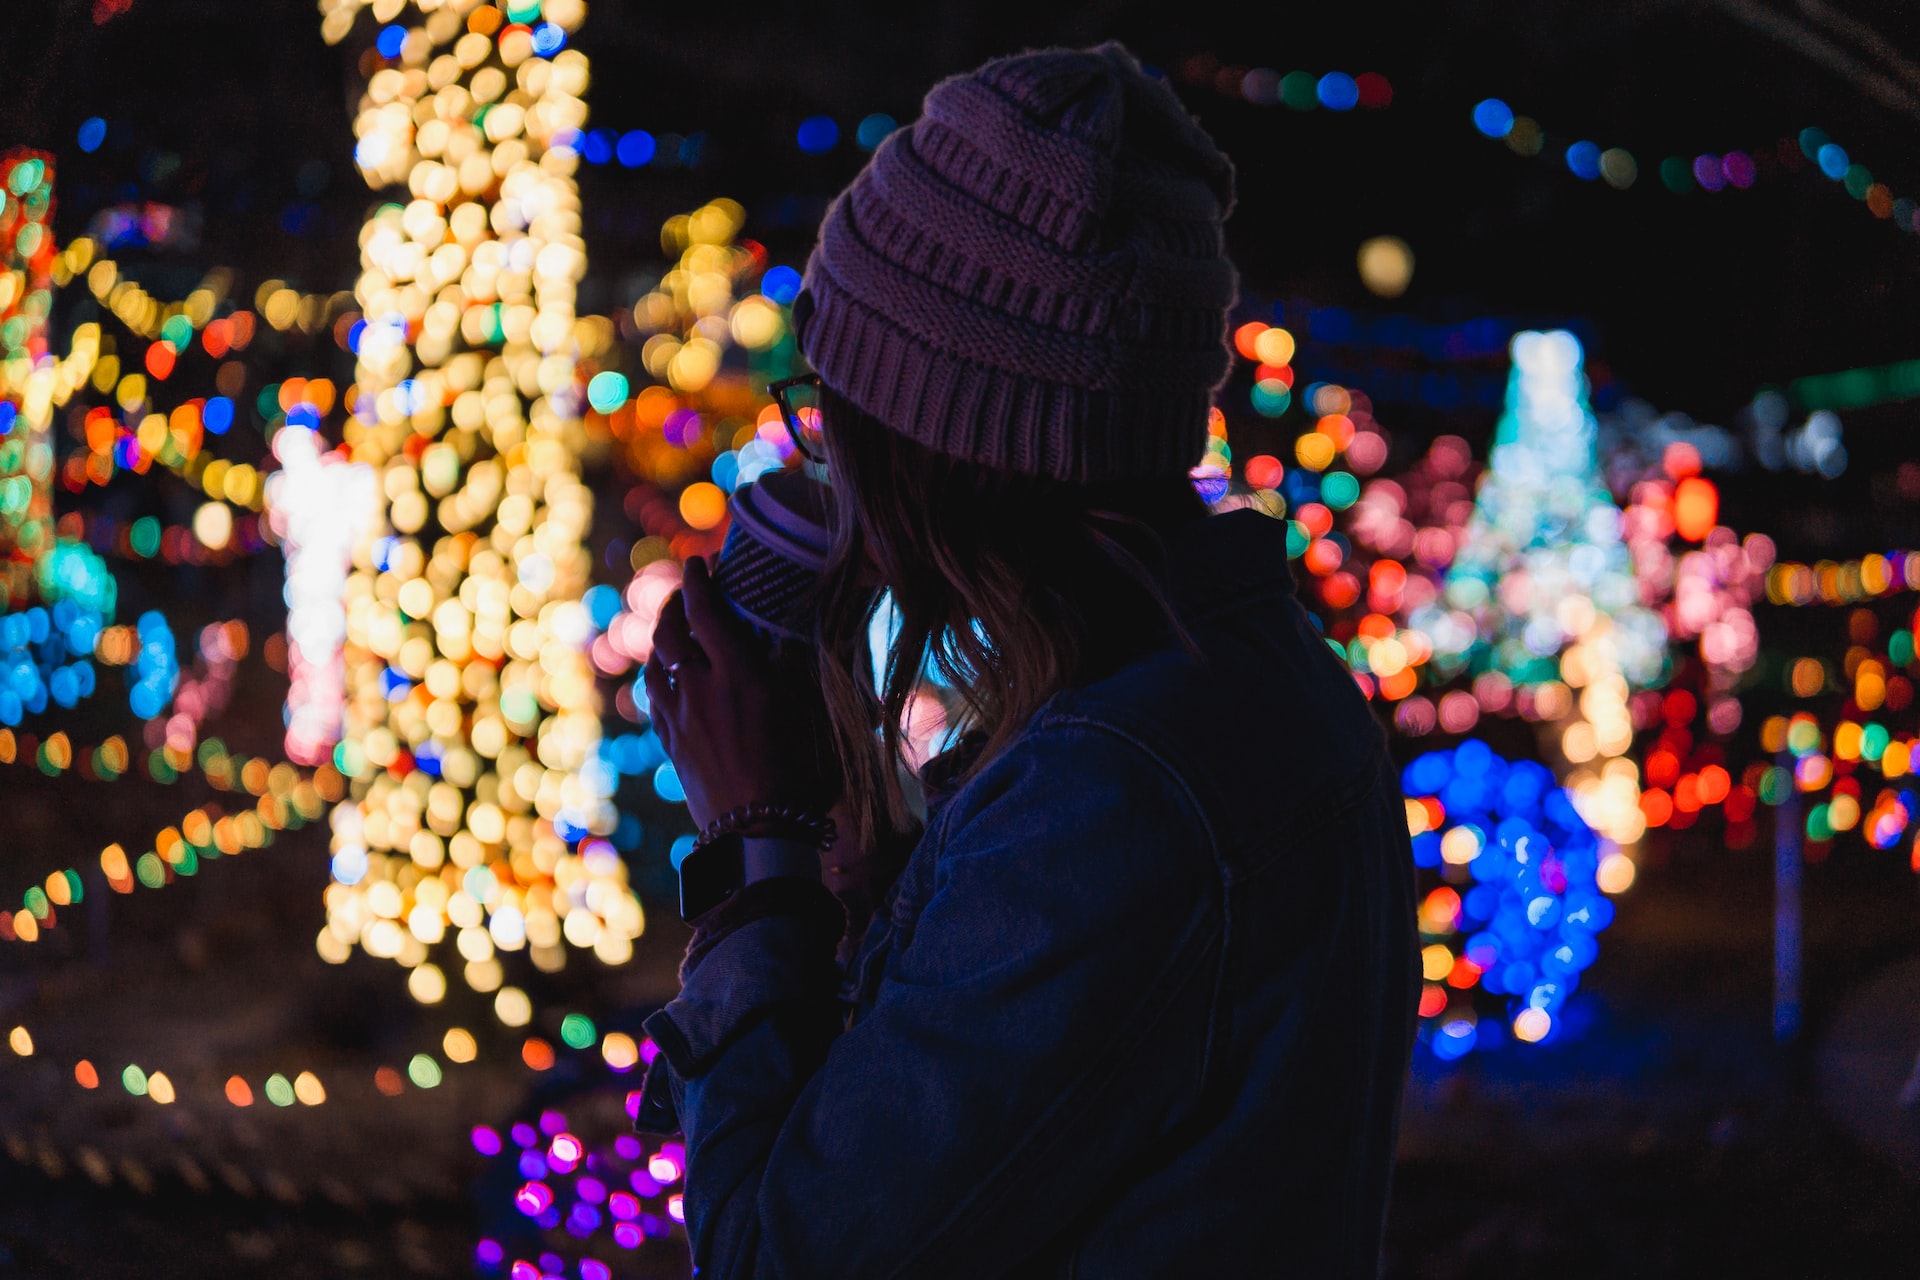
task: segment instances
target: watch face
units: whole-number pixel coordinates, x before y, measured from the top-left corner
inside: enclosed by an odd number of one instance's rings
[[[724,837],[690,853],[682,860],[679,870],[680,892],[680,913],[683,920],[691,922],[722,901],[740,886],[744,874],[742,861],[743,843],[738,837]]]

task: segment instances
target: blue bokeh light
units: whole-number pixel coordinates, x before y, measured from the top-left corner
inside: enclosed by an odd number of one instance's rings
[[[208,399],[202,410],[202,421],[206,430],[216,435],[225,434],[232,426],[235,411],[233,401],[225,396],[215,396]]]
[[[653,775],[653,786],[659,797],[671,803],[680,803],[685,801],[685,792],[673,764],[669,761],[658,766]]]
[[[1581,179],[1590,181],[1599,178],[1601,171],[1600,165],[1601,149],[1595,142],[1582,140],[1569,145],[1565,153],[1565,161],[1570,172]]]
[[[796,140],[801,150],[809,154],[822,154],[833,149],[839,141],[839,127],[830,117],[822,115],[807,118],[799,127]]]
[[[1338,112],[1348,111],[1357,105],[1359,100],[1359,89],[1353,76],[1337,71],[1324,74],[1317,83],[1316,91],[1319,102],[1328,109]]]
[[[855,141],[863,150],[873,151],[884,138],[899,126],[892,116],[883,113],[874,113],[862,118],[856,129]]]
[[[1504,138],[1511,132],[1515,119],[1513,111],[1505,102],[1496,98],[1486,98],[1474,106],[1472,116],[1475,127],[1486,136],[1492,138]]]
[[[771,300],[781,305],[790,305],[802,287],[802,278],[799,272],[790,266],[778,265],[766,270],[761,283],[762,292]]]
[[[95,152],[103,144],[107,131],[106,121],[99,117],[92,117],[83,122],[79,127],[76,141],[80,150],[85,153]]]
[[[606,584],[597,584],[585,593],[582,601],[596,630],[604,632],[619,613],[621,606],[621,597],[618,589]]]
[[[620,136],[615,148],[616,157],[622,166],[630,168],[643,167],[655,158],[659,145],[653,135],[644,130],[631,130]]]

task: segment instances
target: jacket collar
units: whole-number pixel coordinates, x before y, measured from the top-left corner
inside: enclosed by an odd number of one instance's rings
[[[1172,602],[1185,622],[1226,614],[1259,598],[1294,593],[1295,585],[1287,553],[1287,523],[1252,508],[1240,508],[1196,519],[1177,532],[1170,541]],[[969,769],[986,743],[986,731],[972,730],[924,764],[918,774],[929,812],[952,795],[961,776]]]
[[[1229,611],[1262,595],[1294,593],[1294,580],[1287,552],[1287,523],[1254,508],[1244,507],[1196,519],[1178,532],[1172,540],[1172,594],[1183,619],[1203,617]]]

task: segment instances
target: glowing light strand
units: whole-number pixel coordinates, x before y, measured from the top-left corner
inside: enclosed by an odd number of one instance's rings
[[[563,941],[624,963],[643,921],[617,853],[595,834],[615,830],[611,770],[592,768],[599,731],[584,595],[591,496],[579,479],[576,284],[585,269],[573,151],[549,146],[556,132],[581,127],[589,65],[581,52],[551,44],[545,54],[526,24],[497,25],[498,10],[381,3],[382,20],[418,13],[371,75],[355,121],[357,165],[373,188],[404,182],[412,199],[378,208],[361,232],[362,274],[354,292],[367,322],[355,337],[357,397],[344,433],[352,457],[377,469],[388,534],[359,544],[347,588],[347,708],[335,762],[354,779],[352,799],[334,810],[329,922],[317,945],[329,960],[351,945],[416,966],[454,924],[469,984],[486,991],[500,985],[495,950],[527,947],[543,969],[565,964]],[[356,0],[323,0],[323,35],[343,40],[365,6]],[[547,2],[544,20],[564,36],[585,16],[583,4]],[[407,927],[380,910],[397,893]]]

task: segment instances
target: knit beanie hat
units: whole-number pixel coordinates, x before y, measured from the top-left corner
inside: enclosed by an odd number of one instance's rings
[[[1233,167],[1164,82],[1147,75],[1122,44],[1110,42],[1088,50],[1049,49],[998,59],[933,87],[917,123],[888,135],[862,172],[828,208],[794,310],[802,353],[827,385],[871,417],[937,452],[1003,470],[1076,482],[1186,474],[1204,456],[1210,398],[1228,373],[1227,314],[1236,297],[1237,275],[1224,253],[1222,223],[1234,204]]]

